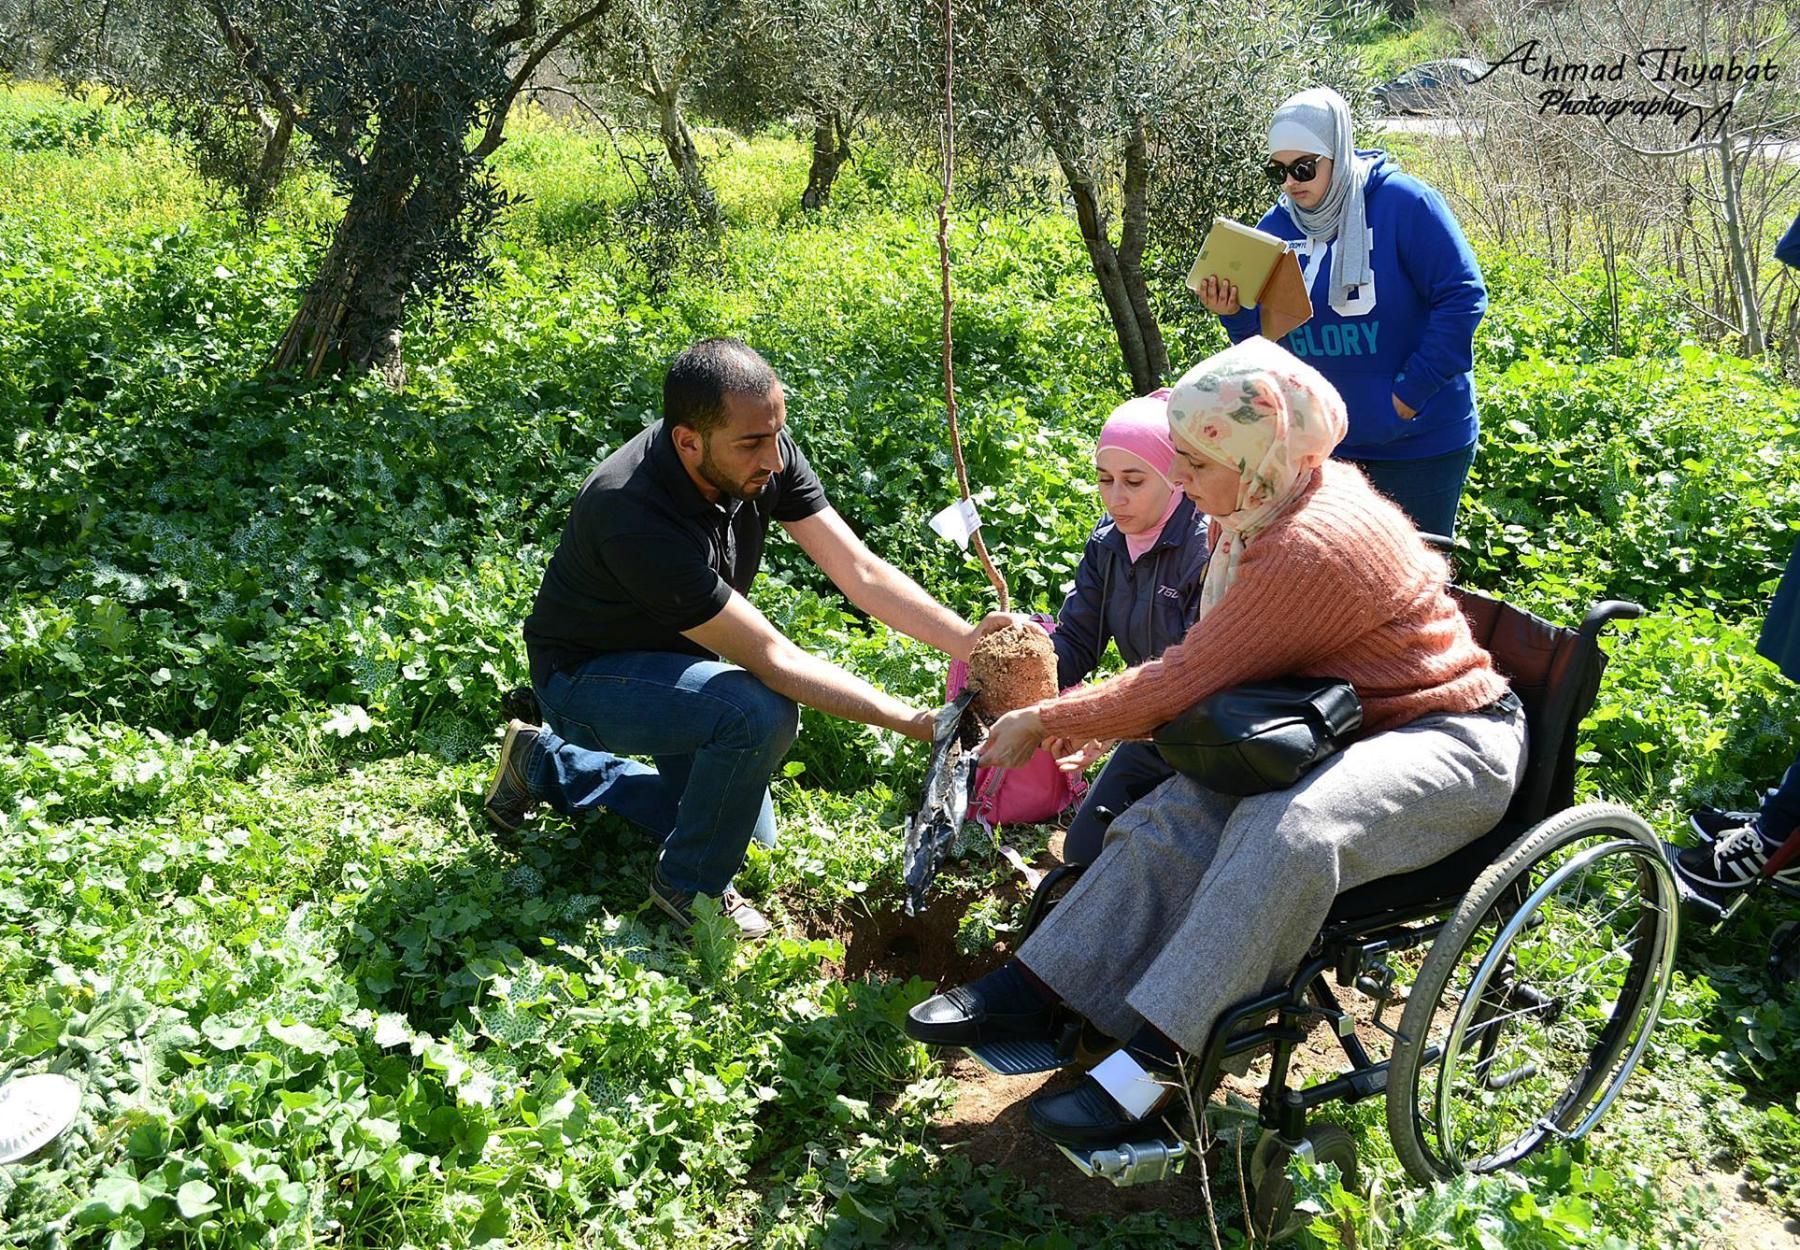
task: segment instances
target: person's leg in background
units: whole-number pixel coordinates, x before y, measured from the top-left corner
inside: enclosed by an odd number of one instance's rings
[[[1782,782],[1766,796],[1759,813],[1761,830],[1766,843],[1776,847],[1800,826],[1800,756],[1787,769]]]
[[[1100,854],[1109,822],[1174,774],[1152,743],[1129,741],[1119,744],[1088,791],[1065,836],[1062,853],[1064,862],[1070,864],[1090,864]]]
[[[1767,792],[1759,809],[1755,812],[1725,811],[1704,807],[1690,814],[1690,827],[1702,838],[1698,844],[1685,847],[1667,844],[1673,868],[1686,885],[1721,907],[1731,892],[1751,885],[1765,872],[1765,864],[1800,827],[1800,757],[1788,768],[1779,786]],[[1774,878],[1783,885],[1800,889],[1800,862],[1783,861]]]
[[[1376,490],[1400,506],[1421,532],[1453,537],[1462,494],[1475,456],[1476,444],[1441,456],[1413,460],[1349,460],[1361,468]]]

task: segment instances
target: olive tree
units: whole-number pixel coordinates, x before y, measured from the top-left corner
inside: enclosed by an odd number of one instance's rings
[[[649,106],[654,112],[659,135],[670,162],[696,211],[707,225],[718,223],[718,202],[709,184],[687,120],[688,97],[721,56],[728,14],[723,0],[614,0],[605,16],[574,40],[575,82]]]
[[[378,370],[396,382],[402,375],[401,334],[410,304],[461,287],[481,271],[480,240],[507,202],[487,163],[503,140],[509,107],[547,55],[607,12],[608,0],[54,0],[58,58],[66,76],[106,81],[188,141],[216,175],[237,170],[252,202],[278,173],[296,139],[329,174],[343,195],[343,214],[271,362],[277,370]],[[254,159],[225,159],[233,152],[254,152]]]
[[[1031,174],[1048,166],[1060,177],[1134,389],[1141,394],[1162,385],[1170,370],[1156,292],[1182,299],[1178,280],[1215,215],[1256,219],[1271,199],[1260,176],[1267,120],[1286,95],[1311,85],[1332,85],[1354,98],[1352,64],[1316,5],[1305,0],[1217,0],[1208,4],[1151,0],[1043,0],[1027,6],[1000,0],[959,0],[956,6],[958,130],[963,159],[978,165],[991,192],[1037,194]],[[921,29],[916,56],[930,55],[930,31]],[[1354,6],[1336,21],[1360,20]],[[923,98],[913,107],[923,115],[932,110]],[[933,3],[925,27],[942,16]]]
[[[917,20],[918,6],[899,0],[769,0],[734,4],[726,23],[727,36],[711,73],[698,87],[697,102],[713,117],[747,131],[772,120],[802,120],[811,136],[811,159],[801,207],[810,213],[827,205],[839,171],[851,157],[865,124],[890,95],[888,77],[897,72],[920,72],[918,64],[896,60],[893,54],[908,26]]]

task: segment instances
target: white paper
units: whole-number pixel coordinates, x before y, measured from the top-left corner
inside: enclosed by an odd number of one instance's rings
[[[962,549],[967,550],[971,537],[982,524],[972,499],[965,498],[945,508],[929,520],[930,527],[941,537],[955,541]]]
[[[1132,1119],[1144,1117],[1166,1093],[1167,1085],[1163,1079],[1148,1072],[1124,1049],[1119,1049],[1092,1069],[1090,1074]]]

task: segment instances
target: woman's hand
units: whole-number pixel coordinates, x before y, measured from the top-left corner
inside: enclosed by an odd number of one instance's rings
[[[1045,746],[1053,755],[1060,770],[1067,773],[1079,774],[1095,761],[1104,756],[1116,744],[1094,740],[1080,743],[1064,738],[1054,738],[1047,741]]]
[[[1214,314],[1222,316],[1234,315],[1242,310],[1236,285],[1216,276],[1209,276],[1202,279],[1200,287],[1196,293],[1205,307]]]
[[[1396,394],[1391,397],[1394,408],[1398,416],[1405,420],[1413,420],[1417,414],[1417,410],[1407,405]]]
[[[1019,767],[1029,762],[1044,740],[1044,732],[1041,717],[1036,707],[1027,707],[1005,714],[994,723],[978,754],[978,762],[986,766],[1002,768]]]

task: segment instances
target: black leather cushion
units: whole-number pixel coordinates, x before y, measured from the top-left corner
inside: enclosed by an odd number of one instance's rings
[[[1451,589],[1463,610],[1475,642],[1487,650],[1524,705],[1528,724],[1527,763],[1521,783],[1507,814],[1507,819],[1531,824],[1574,803],[1575,726],[1593,704],[1605,658],[1596,646],[1583,642],[1577,630],[1556,626],[1525,610],[1460,586]]]

